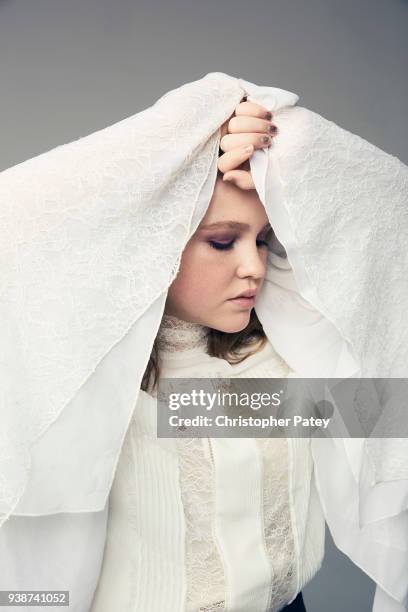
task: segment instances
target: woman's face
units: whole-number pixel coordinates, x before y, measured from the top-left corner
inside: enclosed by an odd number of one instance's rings
[[[268,248],[266,242],[270,237],[271,228],[264,208],[255,190],[244,191],[217,178],[213,196],[205,216],[183,251],[179,273],[169,288],[165,310],[166,314],[174,315],[183,320],[198,323],[222,331],[230,333],[240,331],[246,327],[249,321],[254,299],[244,304],[232,299],[246,291],[253,290],[258,294],[263,282],[265,274]]]

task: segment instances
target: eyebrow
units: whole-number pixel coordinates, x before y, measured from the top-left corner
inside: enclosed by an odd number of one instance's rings
[[[249,230],[251,225],[244,223],[230,220],[227,221],[219,222],[204,225],[198,228],[200,230],[228,229],[245,230]],[[261,231],[271,227],[269,221],[261,230]]]

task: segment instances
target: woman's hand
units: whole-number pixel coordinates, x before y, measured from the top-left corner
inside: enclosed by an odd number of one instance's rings
[[[250,172],[249,159],[255,149],[269,147],[278,130],[272,123],[272,114],[265,108],[255,103],[244,101],[237,105],[234,116],[221,127],[221,134],[220,149],[225,153],[218,158],[218,169],[224,174],[223,180],[230,181],[245,190],[256,189]]]

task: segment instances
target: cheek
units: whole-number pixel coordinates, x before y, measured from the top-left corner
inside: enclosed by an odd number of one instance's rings
[[[219,296],[220,289],[227,283],[228,274],[224,266],[220,266],[219,257],[218,259],[204,249],[197,248],[183,254],[182,262],[177,276],[169,290],[169,294],[170,298],[192,303],[192,302],[203,301],[215,295]]]

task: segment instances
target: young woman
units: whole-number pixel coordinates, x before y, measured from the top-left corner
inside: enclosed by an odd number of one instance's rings
[[[116,605],[122,610],[134,609],[203,611],[230,610],[305,610],[299,590],[317,571],[322,561],[324,545],[324,521],[312,479],[311,459],[307,441],[301,439],[304,469],[296,482],[289,481],[288,467],[289,455],[287,439],[181,439],[165,449],[143,418],[148,405],[145,397],[137,407],[123,447],[110,498],[110,510],[104,564],[91,612],[108,612]],[[223,180],[219,171],[209,209],[183,251],[180,269],[168,292],[165,310],[142,384],[142,389],[155,397],[159,378],[230,377],[287,377],[291,370],[269,342],[256,315],[256,298],[265,280],[268,249],[271,245],[273,232],[264,208],[252,186],[250,173],[242,165],[234,171],[233,165],[249,155],[240,146],[233,148],[218,162],[241,187]],[[266,114],[266,108],[243,102],[237,109],[236,128],[269,131],[272,122],[238,113]],[[262,133],[243,132],[234,135],[264,146]],[[298,517],[292,499],[297,499]]]
[[[402,612],[408,594],[402,576],[408,575],[405,455],[391,440],[338,439],[338,421],[327,440],[304,439],[157,437],[156,392],[160,377],[218,377],[235,378],[405,376],[407,331],[400,323],[408,305],[403,279],[406,169],[395,159],[304,108],[296,107],[298,96],[280,89],[259,86],[221,73],[214,73],[166,94],[153,107],[87,137],[51,151],[0,174],[4,202],[1,248],[10,265],[3,279],[0,307],[3,317],[1,374],[4,381],[0,462],[0,556],[0,590],[36,588],[69,591],[72,612],[218,610],[266,612],[302,605],[300,591],[322,563],[325,518],[337,545],[378,583],[373,612]],[[226,157],[217,158],[220,130],[245,94],[274,112],[280,135],[269,150],[262,141],[271,122],[265,115],[245,118],[253,126],[241,131],[235,116],[222,142]],[[387,266],[374,235],[395,254],[392,267]],[[252,154],[236,148],[249,140],[256,146],[249,167],[240,167]]]

